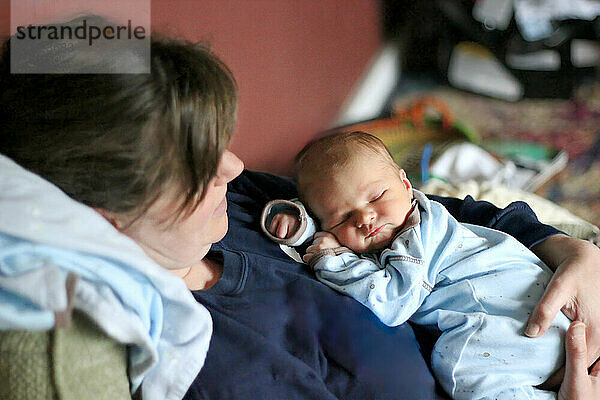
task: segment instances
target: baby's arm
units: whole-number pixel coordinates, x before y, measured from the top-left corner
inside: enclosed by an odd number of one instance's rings
[[[384,323],[390,326],[397,326],[409,319],[418,308],[429,291],[430,285],[424,284],[426,267],[422,265],[422,258],[407,256],[405,251],[393,249],[384,250],[385,257],[381,257],[382,264],[354,254],[348,249],[341,247],[333,235],[325,232],[319,232],[315,237],[315,241],[307,250],[305,259],[313,268],[318,279],[332,288],[352,297],[367,307]]]

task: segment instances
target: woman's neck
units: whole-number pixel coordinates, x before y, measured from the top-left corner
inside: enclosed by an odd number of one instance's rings
[[[187,271],[183,270],[183,274],[178,273],[177,275],[181,276],[189,290],[205,290],[215,285],[222,276],[223,268],[223,264],[221,263],[205,257],[204,259],[188,268]]]

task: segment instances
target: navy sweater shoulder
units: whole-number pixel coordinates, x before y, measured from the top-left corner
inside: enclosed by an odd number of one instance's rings
[[[265,203],[274,198],[290,198],[296,196],[294,181],[268,174],[246,171],[229,185],[228,197],[229,232],[223,240],[212,247],[210,256],[222,259],[224,266],[223,276],[210,290],[193,292],[196,299],[208,308],[213,318],[214,331],[205,365],[186,395],[186,399],[356,399],[432,399],[445,398],[439,392],[411,327],[407,324],[392,328],[384,325],[367,309],[350,298],[339,294],[317,281],[307,267],[290,259],[279,247],[261,234],[259,223],[260,214]],[[487,203],[438,198],[456,215],[470,222],[502,229],[523,220],[528,229],[520,229],[529,245],[555,232],[540,224],[527,206],[500,210]]]

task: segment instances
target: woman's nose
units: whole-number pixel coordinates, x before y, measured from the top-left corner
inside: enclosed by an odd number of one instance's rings
[[[243,162],[235,154],[228,150],[225,150],[221,157],[217,171],[215,179],[215,185],[225,185],[239,175],[242,171],[244,167]]]

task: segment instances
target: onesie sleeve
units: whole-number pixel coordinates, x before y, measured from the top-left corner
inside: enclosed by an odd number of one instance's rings
[[[264,208],[261,217],[260,222],[262,230],[268,238],[277,243],[284,244],[290,246],[299,246],[310,240],[316,232],[317,228],[316,223],[313,218],[309,215],[301,202],[294,199],[292,200],[272,200],[267,203]],[[283,239],[277,237],[270,233],[268,229],[273,218],[279,213],[284,213],[292,215],[298,219],[300,223],[298,230],[291,237]]]
[[[431,286],[426,281],[426,267],[421,256],[403,247],[404,237],[399,237],[395,241],[403,241],[391,249],[387,249],[383,252],[379,262],[351,253],[343,253],[339,255],[322,257],[314,266],[314,271],[318,279],[335,290],[348,295],[352,297],[367,307],[384,323],[389,326],[397,326],[408,320],[416,311],[430,292]]]

